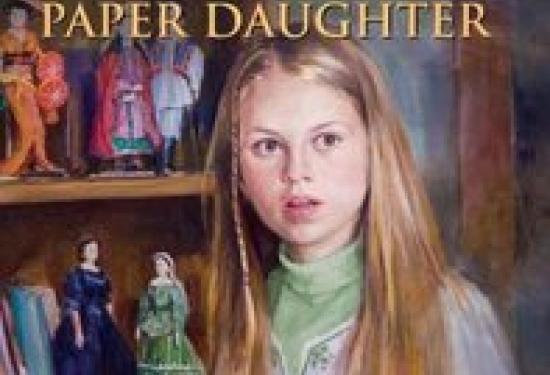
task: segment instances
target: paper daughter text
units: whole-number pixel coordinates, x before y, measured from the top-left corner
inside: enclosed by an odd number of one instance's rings
[[[357,1],[295,2],[275,2],[269,6],[259,2],[244,9],[232,3],[220,1],[209,1],[200,6],[201,18],[206,22],[205,37],[216,39],[239,37],[247,38],[259,32],[271,37],[278,31],[288,38],[300,38],[313,30],[328,38],[346,38],[351,36],[362,39],[374,38],[391,39],[397,37],[412,39],[425,38],[445,39],[478,37],[490,39],[491,33],[486,24],[487,11],[484,3],[472,1],[457,2],[449,1]],[[83,35],[88,38],[108,38],[113,35],[116,24],[124,17],[131,17],[132,37],[137,38],[164,37],[174,32],[183,39],[188,36],[185,23],[186,7],[174,2],[159,2],[153,5],[149,2],[102,2],[87,6],[80,2],[43,1],[43,38],[57,37],[70,38],[76,35]],[[99,14],[101,19],[92,18],[91,14]]]

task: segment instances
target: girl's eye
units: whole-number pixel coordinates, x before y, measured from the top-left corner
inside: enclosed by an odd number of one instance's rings
[[[255,155],[262,157],[270,156],[280,151],[282,146],[278,140],[271,138],[267,138],[259,140],[253,143],[252,149]]]
[[[313,140],[314,146],[318,151],[325,151],[337,147],[343,140],[342,136],[341,136],[336,133],[328,132],[317,135]]]

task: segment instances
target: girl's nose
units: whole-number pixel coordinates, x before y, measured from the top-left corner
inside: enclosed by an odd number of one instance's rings
[[[295,184],[301,182],[307,182],[311,181],[312,177],[312,171],[310,167],[309,158],[306,151],[301,150],[296,152],[291,150],[287,155],[286,160],[285,167],[283,173],[283,178],[287,183]]]

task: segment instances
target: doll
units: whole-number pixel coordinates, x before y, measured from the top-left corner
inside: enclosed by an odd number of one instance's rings
[[[102,57],[97,73],[97,110],[91,134],[90,150],[92,155],[101,160],[114,160],[116,170],[127,171],[143,170],[143,156],[154,154],[161,144],[161,137],[157,129],[153,115],[153,108],[150,90],[150,66],[146,56],[146,52],[138,42],[133,40],[130,35],[130,19],[125,17],[117,30],[117,35]]]
[[[99,242],[93,239],[89,239],[81,242],[78,247],[81,263],[69,272],[65,280],[61,322],[54,339],[54,358],[57,375],[97,375],[101,374],[120,375],[131,375],[136,373],[135,361],[129,349],[117,329],[113,321],[113,314],[112,303],[110,299],[111,291],[110,281],[106,274],[97,264],[100,249]]]
[[[140,299],[138,321],[136,332],[139,350],[138,373],[143,375],[166,374],[203,374],[202,366],[192,346],[185,333],[185,325],[189,312],[189,305],[183,285],[176,277],[174,261],[168,253],[160,252],[153,256],[157,277],[151,280],[147,289]]]
[[[6,160],[0,161],[0,175],[17,175],[23,172],[26,165],[30,162],[34,162],[34,168],[36,172],[59,175],[64,173],[63,169],[56,167],[49,159],[46,152],[46,134],[44,114],[39,105],[39,92],[34,79],[35,68],[39,58],[42,54],[36,34],[28,28],[28,19],[32,12],[36,10],[30,1],[16,0],[11,0],[1,9],[9,13],[9,28],[0,35],[0,82],[3,86],[9,109],[11,110],[17,130],[18,138],[13,152]]]
[[[510,348],[488,299],[472,284],[461,278],[446,262],[444,248],[423,182],[417,171],[401,118],[393,108],[392,99],[375,61],[352,40],[332,40],[313,33],[293,41],[280,35],[273,38],[252,38],[237,57],[224,85],[206,169],[217,173],[219,188],[214,210],[208,323],[211,351],[209,373],[264,374],[393,374],[430,375],[491,374],[508,375],[516,372]]]
[[[159,159],[161,171],[165,174],[170,174],[174,167],[173,157],[175,152],[174,147],[181,138],[183,129],[187,126],[192,126],[194,107],[198,101],[204,70],[204,57],[200,47],[191,39],[180,40],[173,36],[156,40],[152,50],[152,57],[154,65],[154,74],[152,82],[153,97],[156,120],[163,138],[163,149]]]

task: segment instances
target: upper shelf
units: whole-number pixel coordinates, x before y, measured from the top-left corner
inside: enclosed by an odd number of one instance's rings
[[[175,197],[195,195],[209,195],[213,193],[215,188],[215,180],[213,175],[196,173],[173,177],[151,178],[95,178],[75,179],[22,181],[18,180],[0,182],[0,205],[8,205],[28,203],[67,202],[82,200],[118,199],[129,199]]]

